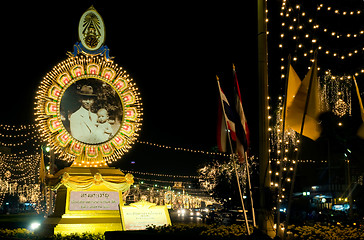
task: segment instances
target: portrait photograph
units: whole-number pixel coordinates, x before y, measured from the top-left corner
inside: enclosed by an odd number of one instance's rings
[[[77,81],[67,88],[62,97],[60,106],[61,118],[63,124],[67,131],[77,140],[86,144],[93,144],[95,145],[103,143],[111,139],[119,130],[122,120],[122,114],[123,112],[121,100],[118,94],[111,85],[101,80],[94,78],[88,78]]]

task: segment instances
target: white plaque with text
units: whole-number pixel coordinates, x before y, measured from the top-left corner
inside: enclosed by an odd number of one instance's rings
[[[71,191],[70,194],[69,210],[119,210],[118,206],[119,204],[119,193],[112,191]]]
[[[156,204],[141,200],[140,202],[132,203],[128,206],[121,206],[121,213],[123,226],[124,230],[143,230],[147,228],[147,226],[155,225],[156,226],[171,225],[171,223],[167,207],[163,205],[164,206],[157,206]]]

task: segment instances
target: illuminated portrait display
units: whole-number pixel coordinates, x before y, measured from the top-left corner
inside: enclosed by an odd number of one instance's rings
[[[42,136],[62,158],[68,161],[73,161],[75,166],[94,167],[106,166],[108,162],[115,161],[129,150],[138,136],[141,124],[142,109],[138,90],[126,72],[111,61],[100,56],[86,57],[82,55],[66,59],[45,76],[38,90],[36,100],[36,120],[41,129]]]
[[[123,109],[120,97],[110,84],[94,78],[85,78],[74,83],[67,88],[62,97],[60,107],[61,120],[63,125],[73,138],[85,144],[98,144],[106,142],[114,137],[119,130],[123,115]]]

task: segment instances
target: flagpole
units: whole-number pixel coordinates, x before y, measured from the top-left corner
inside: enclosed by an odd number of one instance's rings
[[[240,182],[234,157],[231,158],[231,159],[233,163],[233,167],[235,172],[240,198],[243,210],[245,221],[248,235],[250,235],[250,233],[248,221],[244,203],[243,198]],[[225,126],[225,127],[228,132],[227,121],[227,120],[225,116],[225,109],[222,98],[220,93],[221,89],[218,76],[216,76],[218,86],[220,97],[220,101],[222,108],[224,118]],[[228,137],[231,153],[233,157],[234,155],[231,138],[229,132],[228,133]]]
[[[250,175],[249,168],[249,164],[246,150],[245,152],[246,166],[246,171],[248,183],[249,190],[250,196],[251,206],[252,210],[253,226],[256,227],[255,210],[254,211],[253,197],[251,187]]]
[[[249,164],[248,159],[247,152],[244,148],[244,156],[246,164],[246,171],[248,183],[248,185],[250,197],[251,206],[252,210],[253,226],[256,227],[255,209],[254,208],[253,197],[251,185],[249,168]],[[233,63],[233,65],[234,81],[234,85],[236,85],[236,91],[237,91],[239,96],[235,96],[239,98],[239,102],[241,105],[240,92],[238,84],[237,79],[236,73],[235,66]],[[237,103],[235,100],[235,104],[237,105]],[[240,115],[239,111],[238,114]],[[242,108],[241,110],[243,111]],[[244,115],[244,112],[243,113]],[[241,116],[240,117],[241,119]],[[245,116],[244,117],[245,119]]]
[[[296,155],[294,168],[290,191],[289,196],[289,198],[287,210],[287,217],[284,232],[284,240],[287,232],[287,228],[289,224],[291,212],[292,199],[295,181],[297,171],[298,163],[298,158],[300,154],[301,150],[302,141],[301,141],[303,133],[305,120],[309,102],[310,97],[311,93],[312,83],[313,79],[314,71],[317,71],[317,60],[317,49],[315,52],[314,62],[313,67],[311,73],[309,85],[306,99],[305,106],[303,114],[302,122],[299,137],[299,143],[298,150]]]

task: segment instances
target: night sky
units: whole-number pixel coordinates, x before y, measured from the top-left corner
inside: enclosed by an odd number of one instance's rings
[[[159,3],[154,1],[141,2],[131,1],[51,1],[41,3],[30,1],[20,3],[8,1],[2,4],[3,11],[12,13],[3,18],[1,51],[3,59],[0,94],[1,110],[0,124],[29,124],[34,122],[33,112],[35,93],[40,81],[53,66],[67,58],[66,51],[73,51],[73,46],[78,40],[78,24],[81,16],[92,4],[102,16],[106,27],[106,43],[114,60],[127,71],[140,89],[144,109],[143,124],[140,134],[140,140],[177,147],[199,150],[212,151],[216,145],[216,130],[218,98],[216,75],[220,77],[221,84],[228,96],[232,92],[232,64],[235,63],[242,96],[243,105],[250,129],[252,141],[252,153],[257,155],[258,135],[258,110],[256,1],[246,1],[243,7],[236,2],[212,2],[188,1]],[[179,174],[195,174],[197,167],[212,158],[207,155],[162,149],[139,144],[135,144],[132,150],[119,161],[119,168]],[[269,66],[279,70],[279,64],[273,63]],[[131,160],[137,163],[131,165]]]

